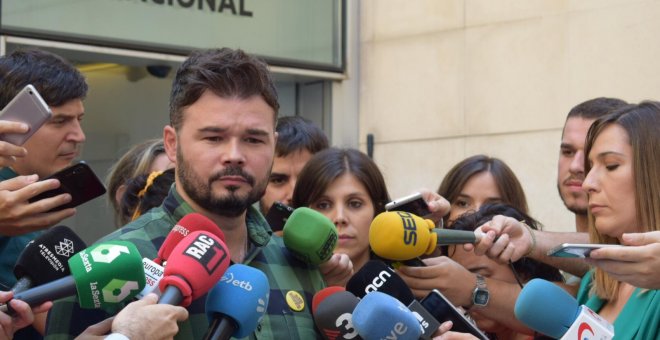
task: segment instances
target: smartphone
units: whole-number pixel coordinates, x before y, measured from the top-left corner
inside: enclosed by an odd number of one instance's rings
[[[65,193],[69,193],[72,197],[71,201],[65,204],[55,207],[50,211],[55,211],[75,207],[91,200],[104,194],[106,190],[104,186],[100,180],[86,163],[81,162],[61,170],[45,179],[55,178],[59,180],[61,184],[59,188],[47,191],[31,198],[29,201],[33,202]]]
[[[469,320],[464,316],[462,312],[455,307],[448,299],[441,294],[438,290],[434,289],[424,298],[420,302],[423,307],[438,321],[441,323],[448,321],[452,321],[453,325],[450,331],[465,333],[469,333],[478,338],[484,340],[488,340],[485,334],[480,330]]]
[[[49,120],[52,115],[50,108],[32,85],[27,85],[4,107],[0,113],[0,120],[14,121],[26,123],[30,129],[25,133],[18,133],[4,134],[0,135],[0,139],[15,145],[23,145],[45,122]]]
[[[287,220],[289,216],[293,213],[294,209],[282,203],[275,201],[267,213],[265,217],[266,220],[274,232],[278,232],[282,231]]]
[[[589,257],[590,252],[596,249],[607,247],[620,247],[623,245],[613,244],[576,244],[565,243],[553,248],[547,252],[548,256],[558,257],[581,258],[585,258]]]
[[[428,209],[427,204],[422,197],[420,192],[398,199],[394,200],[390,202],[385,205],[385,209],[388,211],[403,211],[411,213],[421,217],[427,216],[431,213]]]

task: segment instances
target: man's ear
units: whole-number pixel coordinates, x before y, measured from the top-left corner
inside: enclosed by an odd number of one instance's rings
[[[176,130],[170,125],[166,125],[164,128],[163,135],[164,148],[169,160],[176,165],[176,161],[177,139]]]

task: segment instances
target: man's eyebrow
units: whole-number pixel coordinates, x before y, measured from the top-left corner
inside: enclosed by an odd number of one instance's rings
[[[253,135],[268,136],[269,134],[266,130],[260,129],[251,128],[246,130],[248,134]]]

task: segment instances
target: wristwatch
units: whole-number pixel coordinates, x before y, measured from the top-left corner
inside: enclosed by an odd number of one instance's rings
[[[473,307],[479,308],[483,308],[488,304],[489,298],[489,292],[486,286],[485,278],[481,274],[476,274],[476,286],[474,290],[472,295],[472,299]]]

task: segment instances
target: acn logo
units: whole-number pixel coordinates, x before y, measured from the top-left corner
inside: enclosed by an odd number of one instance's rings
[[[378,288],[382,287],[382,285],[386,282],[388,277],[391,277],[391,275],[387,270],[383,270],[373,279],[372,283],[366,286],[365,289],[365,293],[368,293],[372,291],[378,291]]]

